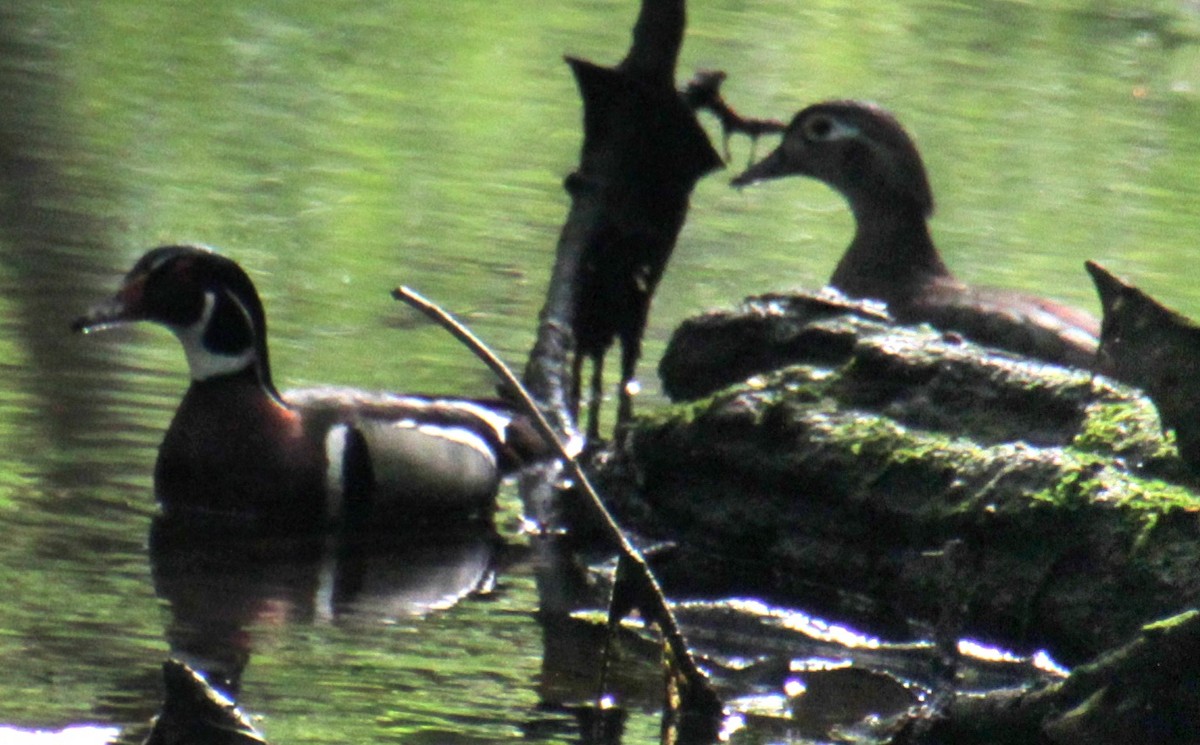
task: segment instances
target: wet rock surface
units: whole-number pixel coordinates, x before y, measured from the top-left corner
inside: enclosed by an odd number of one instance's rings
[[[754,594],[880,625],[959,618],[962,632],[1021,648],[1047,647],[1065,663],[1083,661],[1124,640],[1149,621],[1200,603],[1200,499],[1149,401],[1138,392],[1092,373],[1039,364],[921,328],[893,327],[876,308],[812,295],[773,295],[750,299],[736,311],[711,313],[683,324],[662,363],[664,386],[673,396],[693,400],[640,420],[602,475],[625,524],[654,537],[671,539],[677,548],[655,566],[673,596]]]

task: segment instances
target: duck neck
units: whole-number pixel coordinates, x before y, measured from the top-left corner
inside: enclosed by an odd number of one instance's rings
[[[916,205],[899,209],[892,203],[883,208],[876,204],[859,205],[854,208],[856,231],[854,238],[830,280],[830,284],[852,296],[878,298],[886,301],[932,279],[951,276],[931,239],[925,214]]]
[[[200,319],[191,325],[170,327],[182,344],[187,360],[192,384],[223,380],[242,380],[249,376],[256,380],[268,395],[278,401],[282,401],[271,379],[265,340],[261,337],[265,329],[256,329],[248,313],[230,294],[223,295],[219,301],[216,293],[210,292],[205,294],[205,307]]]

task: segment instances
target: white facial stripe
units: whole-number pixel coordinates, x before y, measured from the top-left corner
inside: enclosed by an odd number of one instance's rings
[[[254,320],[249,310],[237,295],[232,292],[227,288],[223,288],[226,297],[230,299],[242,314],[246,322],[247,328],[255,330]]]
[[[344,424],[332,426],[326,436],[324,443],[326,458],[326,509],[328,520],[337,521],[343,516],[345,504],[344,479],[345,452],[350,428]]]
[[[200,318],[195,324],[184,327],[170,327],[183,346],[189,367],[191,379],[195,381],[202,381],[213,377],[242,371],[252,365],[256,354],[253,347],[237,355],[219,355],[204,347],[203,336],[206,328],[212,317],[216,301],[215,294],[211,291],[204,294],[205,306]]]
[[[170,253],[164,253],[156,257],[145,270],[144,274],[149,275],[167,263],[176,259],[176,257]]]

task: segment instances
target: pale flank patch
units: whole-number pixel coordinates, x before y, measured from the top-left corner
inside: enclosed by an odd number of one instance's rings
[[[211,319],[214,309],[216,300],[214,292],[205,292],[205,307],[200,319],[194,324],[184,327],[174,326],[170,327],[183,346],[189,367],[190,376],[193,381],[203,381],[213,377],[243,371],[253,364],[256,352],[252,346],[238,355],[223,355],[214,353],[203,346],[203,335]],[[245,313],[245,307],[234,298],[236,304]]]

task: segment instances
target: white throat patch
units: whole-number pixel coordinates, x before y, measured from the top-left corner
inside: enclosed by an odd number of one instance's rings
[[[199,382],[214,377],[243,371],[254,363],[257,351],[252,347],[237,355],[224,355],[215,353],[205,347],[203,343],[204,332],[212,318],[216,302],[215,293],[209,291],[204,294],[205,305],[200,319],[192,325],[183,327],[173,326],[171,328],[183,346],[188,363],[191,380]],[[246,316],[249,324],[249,314],[241,303],[231,294],[227,293],[228,297],[232,300]]]

